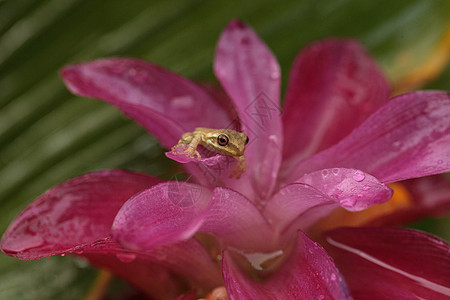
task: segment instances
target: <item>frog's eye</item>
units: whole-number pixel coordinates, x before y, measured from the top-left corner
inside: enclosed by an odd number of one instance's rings
[[[228,145],[229,141],[229,140],[228,136],[227,136],[223,134],[219,135],[217,139],[217,143],[221,146],[225,146]]]
[[[247,145],[249,141],[249,138],[247,136],[245,143],[245,145]]]

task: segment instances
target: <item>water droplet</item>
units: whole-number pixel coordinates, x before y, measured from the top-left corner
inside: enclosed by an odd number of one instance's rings
[[[338,168],[334,168],[333,167],[332,172],[335,176],[339,174],[339,169]]]
[[[325,178],[329,175],[329,171],[326,169],[325,169],[321,171],[322,177]]]
[[[358,182],[360,182],[364,180],[365,178],[365,177],[364,173],[360,171],[356,171],[353,175],[353,179]]]
[[[117,254],[116,252],[116,257],[121,261],[125,263],[128,263],[134,261],[136,258],[136,254],[127,252],[118,252]]]
[[[67,254],[64,253],[61,253],[60,256],[63,257]]]
[[[331,274],[331,279],[332,281],[336,281],[337,277],[336,274],[332,273],[334,274]]]
[[[361,189],[364,191],[368,191],[371,187],[367,185],[366,185]]]
[[[438,164],[442,164],[443,162],[443,160],[438,160],[437,162]]]

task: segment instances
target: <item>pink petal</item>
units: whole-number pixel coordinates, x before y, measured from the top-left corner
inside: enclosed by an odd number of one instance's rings
[[[162,183],[135,196],[125,203],[117,215],[112,228],[113,237],[119,241],[128,248],[135,249],[150,249],[160,245],[165,245],[189,239],[197,232],[202,223],[202,218],[198,217],[208,204],[211,198],[211,191],[203,186],[180,181],[170,181]]]
[[[231,22],[221,35],[218,45],[214,65],[214,72],[224,88],[233,100],[239,115],[242,130],[249,136],[250,143],[246,148],[247,166],[249,178],[259,178],[246,184],[254,186],[255,191],[263,198],[267,198],[274,186],[281,159],[282,133],[279,104],[280,100],[280,71],[278,63],[272,53],[259,38],[254,31],[240,21],[235,20]]]
[[[341,299],[351,299],[346,285],[341,275],[331,259],[321,246],[309,239],[304,233],[299,232],[296,246],[287,261],[267,279],[261,282],[254,281],[242,272],[232,258],[229,252],[225,250],[223,262],[223,276],[230,299]]]
[[[360,299],[448,299],[450,295],[450,245],[444,241],[428,234],[418,231],[406,229],[375,227],[365,228],[342,228],[329,232],[326,237],[328,244],[327,248],[335,260],[337,265],[344,275],[355,298]]]
[[[272,250],[276,247],[274,234],[266,220],[261,214],[259,210],[247,198],[232,190],[219,187],[214,190],[211,202],[203,213],[203,221],[199,231],[213,235],[219,238],[224,244],[238,248],[243,251],[268,251]]]
[[[211,191],[198,185],[174,181],[158,185],[135,196],[126,203],[118,214],[113,226],[113,233],[115,238],[128,247],[135,249],[151,249],[156,246],[182,241],[190,238],[197,232],[207,233],[216,237],[225,245],[233,246],[242,249],[255,249],[264,250],[273,247],[274,237],[266,221],[261,215],[257,208],[243,196],[229,189],[223,188],[216,188],[211,197]]]
[[[381,71],[365,50],[357,41],[349,39],[330,39],[314,43],[300,52],[295,61],[290,75],[283,115],[284,141],[284,158],[292,157],[291,160],[298,161],[335,144],[346,136],[372,113],[389,99],[390,89],[388,84]]]
[[[289,182],[294,181],[305,173],[325,168],[340,167],[355,168],[371,174],[384,183],[446,172],[450,171],[450,94],[437,91],[425,91],[406,94],[394,98],[371,116],[348,136],[336,145],[302,162],[284,174],[284,181]]]
[[[1,242],[2,251],[12,256],[27,260],[73,251],[78,251],[81,246],[89,244],[110,234],[110,229],[116,214],[125,201],[130,197],[140,191],[150,187],[161,180],[147,175],[116,170],[91,173],[73,179],[53,188],[38,198],[23,211],[13,222],[3,236]]]
[[[197,85],[182,77],[144,61],[126,58],[110,58],[92,62],[69,66],[65,67],[62,71],[62,76],[67,86],[74,94],[97,98],[116,106],[147,129],[153,135],[159,139],[164,147],[174,146],[183,133],[192,131],[197,127],[225,128],[231,121],[230,117],[225,109],[210,95]]]
[[[315,188],[329,197],[334,198],[341,206],[350,211],[361,211],[373,205],[383,203],[389,200],[392,196],[392,190],[386,185],[377,180],[374,176],[355,169],[337,168],[325,169],[307,174],[301,177],[297,182],[307,184]]]
[[[268,203],[264,211],[266,217],[274,224],[275,228],[285,236],[285,239],[289,239],[293,231],[300,229],[305,230],[322,218],[328,215],[335,209],[340,206],[350,211],[359,211],[367,208],[373,205],[382,203],[388,201],[392,195],[392,190],[372,176],[361,171],[353,169],[335,168],[318,171],[302,176],[297,183],[291,184],[284,187],[276,194],[272,198]]]

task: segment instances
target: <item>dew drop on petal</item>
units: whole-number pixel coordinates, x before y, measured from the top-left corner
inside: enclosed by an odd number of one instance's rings
[[[360,171],[356,171],[353,175],[353,179],[358,182],[360,182],[364,180],[365,178],[365,177],[364,173]]]
[[[328,176],[329,172],[327,169],[325,169],[321,171],[322,177],[325,178]]]
[[[61,253],[60,256],[63,257],[65,256],[65,253]]]
[[[117,254],[116,252],[116,257],[121,261],[125,263],[128,263],[134,261],[136,258],[136,254],[133,253],[119,252]]]
[[[334,274],[331,274],[331,279],[332,281],[336,281],[337,277],[336,274],[332,273]]]
[[[339,174],[339,169],[338,168],[334,168],[333,167],[332,172],[335,176]]]

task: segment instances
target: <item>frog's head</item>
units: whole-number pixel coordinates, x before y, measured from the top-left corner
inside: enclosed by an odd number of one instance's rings
[[[218,129],[208,133],[207,136],[206,142],[213,150],[226,155],[235,156],[241,156],[244,154],[245,146],[249,141],[248,137],[245,133],[232,130],[228,129]]]

